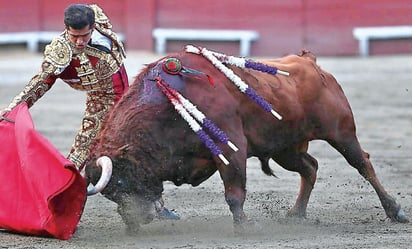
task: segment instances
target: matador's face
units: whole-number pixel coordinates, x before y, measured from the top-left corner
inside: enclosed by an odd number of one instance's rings
[[[67,36],[70,42],[78,49],[84,49],[90,40],[91,38],[92,33],[94,29],[94,25],[91,27],[88,25],[81,29],[74,29],[71,27],[67,27]]]

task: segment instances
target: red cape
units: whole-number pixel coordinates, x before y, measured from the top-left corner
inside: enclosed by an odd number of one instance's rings
[[[34,129],[33,123],[26,104],[22,103],[5,116],[13,122],[0,119],[0,228],[19,233],[57,238],[66,240],[72,236],[81,217],[86,199],[86,184],[74,165],[67,159],[46,139]]]

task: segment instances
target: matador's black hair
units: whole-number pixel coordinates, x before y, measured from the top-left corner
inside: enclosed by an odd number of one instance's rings
[[[64,23],[67,28],[71,27],[72,28],[78,30],[85,28],[88,24],[91,28],[95,22],[95,16],[94,12],[89,6],[82,4],[74,4],[67,7],[64,13]]]

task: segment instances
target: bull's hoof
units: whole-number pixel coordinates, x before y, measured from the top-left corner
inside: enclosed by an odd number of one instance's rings
[[[288,217],[305,218],[306,218],[306,212],[302,210],[298,209],[295,209],[293,208],[289,210],[288,211],[286,215]]]
[[[240,215],[237,217],[234,216],[233,225],[234,230],[233,230],[235,235],[237,236],[241,236],[245,234],[246,230],[245,231],[245,226],[246,224],[249,220],[246,215],[245,215],[243,211],[242,211]]]
[[[246,233],[245,222],[234,222],[233,225],[233,231],[235,236],[244,236]]]
[[[132,225],[127,225],[126,232],[127,235],[129,236],[133,236],[137,234],[138,234],[138,233],[140,229],[140,225],[135,225],[136,224]]]
[[[409,222],[409,220],[406,216],[403,210],[401,209],[400,208],[395,217],[394,217],[390,219],[394,222],[407,223]]]

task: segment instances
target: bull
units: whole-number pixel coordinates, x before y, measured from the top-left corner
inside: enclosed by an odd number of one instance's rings
[[[187,51],[171,54],[148,65],[138,75],[128,91],[109,114],[96,146],[86,165],[87,180],[95,185],[90,194],[101,192],[107,198],[118,204],[118,211],[130,232],[137,232],[142,224],[150,222],[154,217],[153,202],[162,196],[164,181],[170,181],[178,186],[185,183],[197,186],[218,171],[223,182],[225,199],[233,216],[234,228],[239,227],[247,219],[243,209],[246,193],[246,162],[248,157],[257,157],[265,174],[275,176],[269,165],[270,158],[285,169],[300,173],[301,183],[296,202],[288,212],[290,216],[306,217],[307,205],[317,177],[318,162],[308,152],[309,140],[324,140],[339,152],[374,188],[388,218],[396,222],[408,222],[408,218],[394,198],[386,192],[376,175],[368,153],[362,149],[358,140],[352,110],[341,87],[333,76],[319,67],[313,54],[307,51],[277,59],[254,61],[228,56],[200,48],[188,47]],[[213,124],[215,132],[206,130],[206,120]],[[212,140],[213,133],[224,135],[224,139]]]

